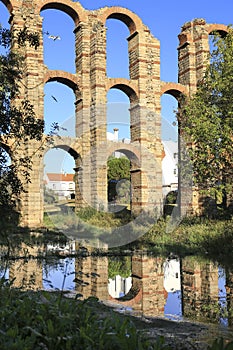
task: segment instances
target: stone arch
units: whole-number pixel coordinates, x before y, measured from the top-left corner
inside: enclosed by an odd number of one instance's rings
[[[68,179],[69,182],[74,180],[74,186],[67,188],[66,186],[66,196],[70,196],[70,199],[75,199],[75,203],[76,202],[75,198],[80,196],[79,191],[79,180],[77,176],[78,172],[77,172],[81,164],[81,158],[79,150],[76,149],[76,145],[69,137],[63,138],[55,137],[52,145],[44,150],[41,159],[40,167],[41,175],[41,186],[42,184],[42,180],[44,184],[44,179],[46,179],[45,175],[55,171],[50,171],[44,172],[45,162],[45,158],[48,152],[55,150],[61,150],[69,154],[72,158],[74,162],[73,166],[74,174],[72,171],[73,177],[72,175],[73,180],[70,180],[70,176]],[[55,176],[56,181],[61,181],[63,172],[62,170],[63,166],[63,162],[65,159],[65,155],[62,153],[58,153],[59,157],[58,158],[58,165],[61,166],[60,171],[57,172]],[[45,199],[43,194],[41,194],[41,199],[42,203],[45,203]],[[53,156],[52,154],[48,157]],[[48,186],[48,188],[52,188]]]
[[[126,188],[128,188],[127,193],[127,207],[130,206],[130,210],[132,210],[132,207],[135,200],[135,196],[137,192],[138,183],[137,179],[138,175],[144,171],[141,168],[141,153],[138,145],[133,144],[129,144],[122,142],[113,142],[109,141],[105,147],[103,147],[103,152],[101,153],[105,155],[103,161],[107,166],[108,158],[113,155],[117,157],[115,153],[120,153],[126,156],[130,162],[130,178],[131,179],[127,180]],[[118,187],[121,182],[118,181],[124,179],[118,179],[112,186],[108,187],[109,191],[111,187],[112,194],[113,192],[113,197],[109,196],[110,192],[108,192],[108,198],[110,204],[115,196],[114,200],[118,198],[117,189],[117,185]],[[131,295],[131,300],[137,295]]]
[[[138,147],[132,143],[131,144],[127,144],[122,142],[113,142],[109,141],[108,144],[107,151],[106,153],[106,148],[105,146],[106,161],[110,155],[115,152],[119,152],[124,154],[126,156],[135,164],[139,165],[140,159],[141,159],[140,155],[140,151],[139,147]]]
[[[58,70],[49,70],[45,73],[44,78],[44,83],[55,81],[63,84],[70,88],[75,92],[78,88],[79,82],[76,76],[70,73]]]
[[[11,4],[15,1],[4,0],[0,0],[6,7],[8,9],[9,13],[11,13],[13,9],[13,5]]]
[[[138,86],[135,82],[122,78],[109,78],[106,84],[106,89],[107,93],[110,89],[114,88],[118,89],[126,94],[129,98],[130,102],[135,101],[138,99]]]
[[[161,85],[160,95],[162,96],[164,94],[168,94],[172,96],[177,99],[182,95],[188,96],[188,88],[185,86],[181,84],[177,83],[167,83],[163,82]]]
[[[67,0],[61,0],[57,1],[49,0],[42,0],[38,3],[36,11],[38,14],[42,11],[48,9],[54,9],[59,10],[66,13],[67,14],[71,17],[76,25],[80,22],[84,21],[85,22],[87,21],[87,17],[84,8],[78,3],[71,3],[71,1]]]
[[[71,155],[75,160],[81,157],[80,152],[81,154],[81,146],[75,142],[73,138],[67,137],[60,137],[56,136],[58,137],[53,137],[53,142],[51,146],[46,147],[43,151],[43,156],[50,150],[54,148],[58,148],[62,149]]]
[[[223,37],[227,35],[225,34],[227,34],[229,30],[228,31],[228,26],[221,24],[209,24],[207,27],[207,31],[209,35],[213,33],[213,32],[217,32]]]
[[[104,8],[102,13],[99,17],[101,21],[105,24],[107,19],[116,19],[121,21],[128,27],[130,34],[133,34],[134,32],[139,31],[142,29],[142,22],[138,16],[136,14],[125,8],[119,7],[112,7],[108,8]]]
[[[79,158],[80,158],[80,154],[73,148],[65,144],[60,144],[52,148],[58,148],[63,150],[70,154],[74,159],[75,160]]]

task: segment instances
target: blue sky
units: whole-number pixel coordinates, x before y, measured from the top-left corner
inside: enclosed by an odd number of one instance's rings
[[[195,18],[203,18],[209,23],[218,23],[229,24],[233,23],[233,0],[225,0],[221,2],[215,0],[209,1],[197,0],[188,2],[184,0],[177,1],[171,0],[164,1],[156,0],[81,0],[80,3],[86,9],[91,10],[107,6],[120,6],[125,7],[136,13],[149,28],[154,36],[160,41],[161,49],[161,79],[165,81],[170,81],[177,82],[178,67],[177,56],[178,36],[184,23]],[[40,13],[44,19],[43,24],[43,29],[51,34],[60,36],[61,40],[54,41],[49,39],[48,35],[44,34],[44,60],[49,69],[60,69],[75,73],[74,60],[74,36],[72,32],[74,28],[73,22],[69,16],[59,11],[51,10],[47,10]],[[74,123],[74,96],[71,90],[61,84],[53,83],[48,83],[45,87],[45,109],[44,113],[45,119],[48,125],[53,121],[68,125],[68,133]],[[108,30],[107,53],[107,73],[109,77],[128,77],[127,62],[127,38],[129,34],[127,27],[121,22],[114,20],[107,20],[107,26]],[[120,128],[119,137],[127,137],[129,134],[129,115],[127,114],[128,102],[128,98],[122,93],[113,89],[109,92],[108,97],[109,103],[120,103],[119,109],[125,108],[126,112],[122,120],[116,125],[114,120],[109,120],[108,130],[111,131],[115,125]],[[169,96],[162,96],[162,117],[167,120],[166,129],[168,131],[164,138],[175,137],[176,131],[171,125],[175,118],[172,112],[176,107],[176,100]],[[0,22],[5,26],[7,22],[8,13],[5,7],[0,0]],[[58,102],[53,99],[51,95],[55,96]]]

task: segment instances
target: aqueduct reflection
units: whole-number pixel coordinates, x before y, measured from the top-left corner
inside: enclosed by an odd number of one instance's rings
[[[218,316],[219,320],[232,324],[233,283],[233,272],[228,270],[220,269],[218,265],[209,261],[200,261],[195,257],[188,257],[181,259],[172,256],[168,259],[163,257],[157,257],[141,252],[137,252],[127,258],[130,262],[130,273],[126,284],[126,279],[117,275],[110,280],[110,256],[95,256],[90,251],[75,241],[60,248],[60,257],[54,257],[54,253],[58,247],[54,245],[45,245],[29,246],[22,244],[15,252],[17,257],[7,262],[2,258],[1,263],[1,274],[12,281],[12,287],[35,290],[48,289],[61,289],[63,284],[65,290],[74,295],[78,294],[79,298],[84,299],[93,296],[106,303],[119,308],[131,308],[133,313],[150,317],[163,316],[168,313],[172,314],[171,306],[180,312],[175,316],[205,320],[210,320]],[[64,254],[70,254],[76,252],[81,252],[80,256],[65,258]],[[37,256],[42,257],[46,254],[50,254],[51,259],[46,258],[46,262]],[[118,299],[111,296],[113,288],[118,294]],[[63,283],[65,279],[69,279],[68,284]],[[223,313],[220,306],[225,309]],[[219,315],[215,315],[218,309]]]

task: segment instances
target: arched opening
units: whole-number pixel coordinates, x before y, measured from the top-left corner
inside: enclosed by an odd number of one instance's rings
[[[44,157],[44,174],[43,178],[44,198],[44,214],[45,224],[52,223],[57,227],[59,223],[69,212],[73,212],[75,207],[75,202],[76,184],[77,178],[75,172],[77,162],[80,157],[78,153],[71,147],[62,144],[47,151]]]
[[[131,256],[125,256],[119,257],[115,256],[113,257],[109,257],[108,260],[108,291],[109,295],[113,298],[118,299],[125,296],[130,290],[132,286],[132,276],[131,278],[132,270],[132,263]]]
[[[131,163],[129,158],[124,155],[125,154],[120,152],[116,151],[108,158],[107,165],[108,187],[108,199],[109,207],[110,211],[116,211],[116,206],[118,206],[117,211],[125,209],[130,210],[131,194],[131,184],[130,182],[131,178],[130,173]]]
[[[107,139],[111,141],[119,141],[125,143],[130,143],[130,111],[129,113],[130,104],[128,96],[123,92],[115,88],[113,88],[108,91],[107,98]]]
[[[60,10],[46,9],[41,12],[43,19],[44,62],[47,67],[52,70],[63,70],[72,73],[76,73],[75,62],[75,36],[73,32],[74,28],[74,22],[70,16]]]
[[[44,110],[45,132],[48,135],[52,129],[53,123],[58,124],[59,128],[58,132],[60,136],[64,136],[75,137],[75,95],[71,89],[65,85],[60,83],[54,82],[48,82],[44,87]]]
[[[168,92],[169,93],[164,93],[161,97],[161,107],[162,136],[162,140],[170,140],[177,141],[178,137],[178,125],[176,115],[176,113],[178,109],[178,102],[176,98],[175,98]]]
[[[178,190],[178,159],[179,153],[178,146],[178,124],[176,116],[176,112],[178,108],[178,103],[176,99],[172,96],[164,93],[161,97],[162,113],[162,142],[164,150],[164,156],[162,162],[162,176],[163,196],[164,200],[168,192]]]
[[[10,14],[8,10],[6,5],[4,5],[1,1],[0,4],[0,15],[1,13],[0,20],[1,26],[4,28],[8,28],[8,29],[10,28],[9,21]]]
[[[107,29],[107,41],[106,45],[107,57],[107,77],[120,77],[129,79],[129,64],[128,45],[127,38],[129,35],[129,31],[126,25],[120,21],[115,19],[107,19],[106,23]],[[116,51],[116,47],[120,48]]]
[[[107,172],[108,194],[108,212],[116,213],[120,218],[123,214],[126,221],[130,221],[131,219],[132,204],[135,198],[135,193],[137,193],[137,187],[138,183],[137,178],[137,170],[140,169],[140,162],[138,157],[132,149],[130,145],[122,145],[122,148],[118,143],[109,148],[110,155],[107,160]]]

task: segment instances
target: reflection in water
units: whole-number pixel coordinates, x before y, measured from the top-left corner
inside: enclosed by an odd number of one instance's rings
[[[127,277],[123,277],[120,275],[116,275],[113,279],[109,278],[108,283],[108,292],[110,296],[117,299],[118,298],[120,298],[126,295],[130,290],[132,286],[132,280],[131,276]]]
[[[233,282],[233,273],[218,266],[214,263],[209,261],[200,261],[195,257],[187,257],[181,260],[175,257],[168,259],[161,257],[155,257],[144,252],[135,252],[132,256],[113,258],[93,255],[86,250],[85,256],[67,257],[55,256],[45,259],[42,253],[48,251],[47,246],[39,246],[31,247],[23,245],[15,258],[7,260],[8,268],[5,267],[6,260],[0,259],[0,268],[1,274],[10,279],[13,287],[36,290],[41,289],[65,290],[72,291],[80,297],[84,299],[92,295],[108,303],[115,304],[125,309],[132,309],[134,313],[150,317],[163,316],[173,319],[189,318],[208,322],[216,320],[228,326],[232,326]],[[40,258],[36,259],[38,254]]]
[[[43,289],[50,290],[74,290],[75,288],[74,278],[75,264],[75,258],[67,258],[65,259],[59,259],[56,263],[49,266],[46,264],[46,260],[43,261],[43,267],[42,271],[43,279]]]

